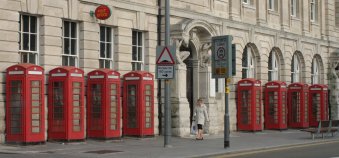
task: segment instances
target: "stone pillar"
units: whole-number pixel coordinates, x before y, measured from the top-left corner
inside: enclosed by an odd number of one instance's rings
[[[172,115],[172,135],[177,136],[188,136],[190,133],[190,109],[186,94],[186,76],[187,70],[185,65],[175,65],[174,70],[175,68],[175,77],[170,83],[171,93]]]

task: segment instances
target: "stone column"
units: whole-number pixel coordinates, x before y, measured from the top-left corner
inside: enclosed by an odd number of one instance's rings
[[[186,65],[182,64],[184,65],[175,65],[174,70],[175,68],[175,77],[170,83],[171,93],[172,115],[172,135],[184,137],[182,136],[188,136],[190,133],[190,109],[186,94],[186,74],[187,72]]]

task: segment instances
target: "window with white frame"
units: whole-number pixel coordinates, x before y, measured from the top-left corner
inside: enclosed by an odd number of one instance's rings
[[[312,22],[318,21],[317,20],[318,16],[317,18],[318,11],[317,7],[318,9],[318,4],[317,0],[311,0],[310,3],[310,17]]]
[[[113,37],[114,33],[112,28],[110,27],[100,26],[100,48],[99,67],[102,68],[112,68],[113,66],[113,43],[114,45]]]
[[[62,64],[64,66],[78,66],[78,26],[76,22],[68,21],[64,21],[63,24],[63,45]]]
[[[27,63],[38,64],[39,48],[39,40],[38,25],[39,27],[38,18],[35,16],[26,15],[21,13],[19,21],[20,28],[19,29],[19,49],[21,57],[21,62],[23,63]]]
[[[300,61],[298,56],[297,55],[293,55],[292,62],[291,67],[292,65],[291,72],[291,81],[292,83],[296,82],[300,82]]]
[[[320,79],[318,78],[320,77],[319,74],[319,63],[317,59],[318,58],[314,58],[312,61],[311,76],[311,83],[314,84],[319,84]]]
[[[250,2],[250,0],[243,0],[241,1],[245,4],[249,4]]]
[[[143,63],[144,47],[144,43],[143,32],[133,30],[132,35],[132,70],[143,70]]]
[[[299,4],[298,0],[292,0],[290,1],[291,5],[290,3],[291,15],[293,17],[297,17],[298,15],[297,16],[298,12],[298,7],[299,5],[298,2]]]
[[[279,80],[279,63],[278,56],[276,52],[277,51],[271,51],[269,58],[268,73],[269,73],[268,78],[269,81]]]
[[[246,46],[244,50],[244,51],[242,59],[242,78],[255,78],[255,62],[256,62],[254,58],[254,55],[251,48]]]
[[[279,0],[268,0],[268,9],[272,11],[278,11],[278,2],[277,1]]]

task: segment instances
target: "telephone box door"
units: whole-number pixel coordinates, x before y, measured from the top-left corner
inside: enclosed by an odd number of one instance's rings
[[[154,82],[152,74],[144,71],[133,71],[124,75],[124,91],[123,104],[124,102],[123,109],[123,118],[124,122],[123,131],[124,135],[130,135],[143,137],[144,136],[154,136]]]
[[[327,120],[328,120],[328,89],[326,85],[316,84],[309,87],[309,124],[311,127],[315,127],[318,125],[318,121]]]
[[[237,120],[238,130],[251,131],[257,131],[262,130],[261,119],[261,83],[259,80],[249,79],[244,79],[238,82],[238,99]]]
[[[287,90],[286,83],[278,81],[273,81],[265,84],[265,128],[268,129],[286,129],[287,127],[286,106],[286,100]]]
[[[308,116],[308,86],[307,84],[299,83],[293,83],[288,86],[288,118],[289,118],[288,122],[288,126],[292,128],[305,128],[309,127]]]

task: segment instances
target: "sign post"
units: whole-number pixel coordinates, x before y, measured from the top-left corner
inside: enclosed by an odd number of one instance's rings
[[[215,78],[225,78],[225,105],[224,126],[224,148],[228,148],[230,145],[230,141],[229,137],[230,131],[229,114],[228,95],[230,91],[228,84],[230,81],[229,77],[231,77],[233,73],[235,76],[235,72],[231,72],[236,69],[232,69],[232,59],[235,59],[235,53],[232,53],[232,36],[228,35],[224,36],[212,37],[212,77]]]

